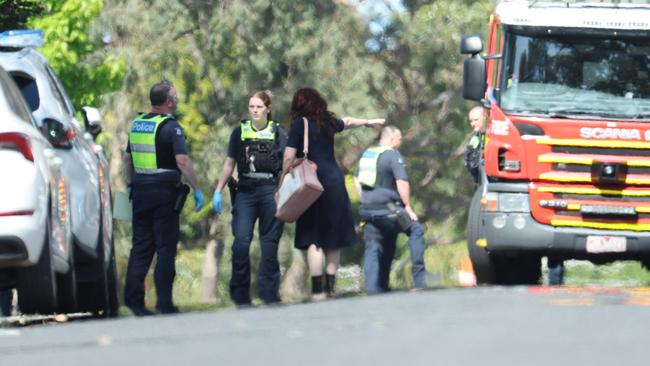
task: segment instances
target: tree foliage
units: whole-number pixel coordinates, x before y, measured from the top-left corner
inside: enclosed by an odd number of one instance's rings
[[[30,27],[43,30],[45,34],[45,44],[41,51],[48,59],[64,85],[76,107],[84,105],[95,105],[99,102],[101,95],[120,88],[122,84],[122,78],[126,65],[124,61],[114,55],[104,53],[99,35],[91,33],[91,25],[100,13],[103,6],[103,0],[44,0],[45,16],[34,18],[28,23]]]
[[[0,0],[0,31],[15,29],[22,29],[26,27],[27,21],[30,17],[37,16],[43,12],[43,7],[38,0]]]

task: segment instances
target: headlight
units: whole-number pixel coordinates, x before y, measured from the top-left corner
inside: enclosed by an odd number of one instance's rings
[[[499,211],[504,212],[530,212],[529,196],[528,194],[520,193],[498,193],[498,203]]]

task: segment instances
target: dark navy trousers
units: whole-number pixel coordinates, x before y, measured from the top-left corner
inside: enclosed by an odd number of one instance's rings
[[[133,309],[140,309],[144,307],[144,282],[155,253],[156,255],[156,263],[154,271],[154,280],[157,296],[156,309],[163,311],[173,309],[172,292],[173,284],[176,273],[175,268],[175,261],[180,234],[179,225],[179,213],[174,211],[173,207],[177,196],[178,190],[172,186],[161,186],[153,184],[139,186],[134,186],[132,192],[133,214],[132,224],[133,232],[132,246],[129,257],[124,290],[125,305]]]
[[[238,305],[248,305],[251,301],[250,294],[251,270],[249,252],[255,223],[259,218],[259,235],[261,250],[261,258],[258,270],[258,296],[266,303],[274,303],[280,301],[278,293],[280,278],[280,272],[278,260],[278,247],[283,228],[283,222],[275,218],[276,204],[274,197],[275,191],[275,185],[261,185],[237,192],[233,209],[232,229],[234,237],[234,242],[232,246],[232,275],[230,283],[230,294],[233,301]]]
[[[399,233],[403,232],[409,236],[408,242],[412,266],[412,272],[415,288],[426,288],[424,258],[425,245],[424,240],[424,230],[420,222],[414,221],[408,230],[402,230],[394,218],[389,216],[390,211],[386,209],[380,210],[370,210],[360,209],[361,218],[366,222],[364,229],[364,239],[365,243],[364,260],[365,287],[368,294],[375,294],[389,291],[389,278],[391,264],[395,254],[396,240]]]

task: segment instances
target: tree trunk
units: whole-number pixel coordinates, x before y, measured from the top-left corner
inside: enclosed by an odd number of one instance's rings
[[[209,234],[212,239],[208,242],[206,246],[202,268],[201,279],[199,290],[199,297],[201,302],[207,304],[216,304],[218,301],[217,292],[218,270],[218,265],[223,249],[224,244],[222,239],[219,237],[218,222],[217,218],[212,220]]]
[[[295,301],[300,300],[306,296],[306,284],[308,271],[302,254],[300,250],[294,249],[292,252],[292,258],[291,263],[281,284],[280,289],[280,296],[285,301]]]

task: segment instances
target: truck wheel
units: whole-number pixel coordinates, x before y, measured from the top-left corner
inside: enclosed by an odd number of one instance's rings
[[[42,250],[37,264],[19,270],[17,274],[18,307],[23,314],[53,314],[57,309],[57,288],[56,275],[52,266],[50,245],[53,241],[51,226],[51,213],[48,213],[45,236]]]
[[[476,245],[476,241],[482,237],[483,229],[480,214],[481,206],[480,202],[481,198],[481,189],[478,188],[473,196],[468,213],[467,234],[467,246],[478,284],[491,284],[495,283],[495,278],[494,265],[490,253],[485,249]]]

